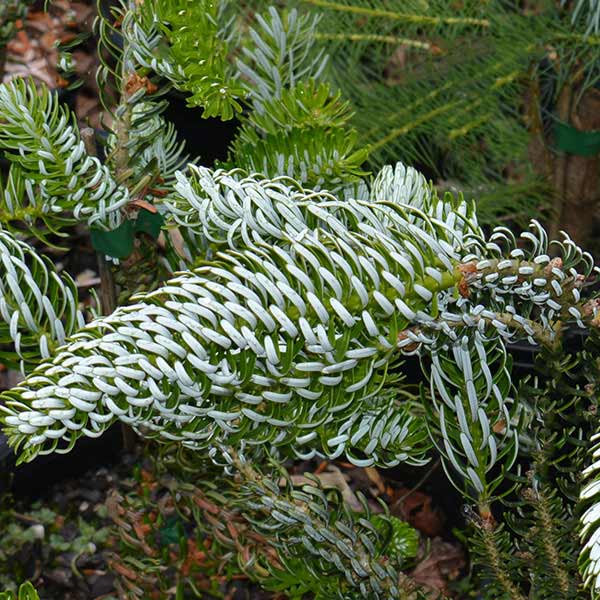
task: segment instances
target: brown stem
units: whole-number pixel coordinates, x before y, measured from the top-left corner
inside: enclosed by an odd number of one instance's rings
[[[131,127],[132,114],[132,110],[130,106],[126,104],[123,115],[116,119],[114,126],[114,132],[116,140],[115,148],[110,157],[114,162],[116,180],[120,184],[126,184],[129,172],[129,153],[128,149],[129,137],[129,131]]]
[[[0,43],[0,84],[1,84],[4,78],[5,72],[5,65],[7,57],[7,50],[6,45],[2,44],[1,40]]]
[[[556,239],[558,236],[562,220],[564,199],[566,186],[566,176],[568,165],[569,157],[568,153],[564,153],[556,159],[554,174],[554,191],[553,212],[549,230],[550,239]],[[570,120],[571,105],[573,92],[571,85],[567,83],[561,91],[557,104],[557,111],[559,119],[567,124]]]
[[[110,265],[102,253],[96,252],[100,281],[100,298],[102,311],[106,314],[110,314],[116,310],[117,306],[117,294],[113,271]],[[91,156],[97,156],[97,149],[94,129],[87,127],[82,130],[80,134],[87,152]],[[131,452],[135,449],[136,438],[135,434],[131,428],[125,424],[121,422],[121,429],[124,451]]]

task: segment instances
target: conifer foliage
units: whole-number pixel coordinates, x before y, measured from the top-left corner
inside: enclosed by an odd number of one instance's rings
[[[553,209],[560,223],[562,206],[569,203],[558,172],[564,151],[585,154],[585,133],[573,143],[580,147],[566,149],[559,138],[563,127],[596,132],[598,124],[583,115],[598,113],[598,104],[589,104],[600,75],[599,30],[600,9],[596,0],[541,0],[526,4],[509,0],[476,1],[428,0],[298,0],[294,3],[304,12],[321,16],[316,33],[319,45],[331,54],[326,74],[350,101],[355,113],[354,124],[367,144],[372,145],[371,164],[377,167],[396,160],[421,165],[447,189],[458,189],[478,201],[481,219],[491,222],[510,213],[512,220],[524,223],[543,209]],[[266,0],[253,0],[252,6],[263,8]],[[570,218],[566,208],[562,220]],[[589,154],[598,155],[598,146]]]
[[[0,197],[0,327],[4,363],[21,368],[26,379],[0,396],[2,429],[22,462],[50,452],[68,452],[82,436],[97,437],[119,421],[159,443],[153,477],[162,499],[144,493],[113,499],[111,509],[128,555],[114,563],[135,565],[139,578],[122,568],[121,588],[131,598],[147,598],[148,590],[172,589],[160,557],[189,566],[188,553],[204,543],[202,567],[221,574],[228,557],[237,559],[228,576],[242,573],[265,588],[296,598],[427,598],[426,592],[407,576],[407,560],[414,556],[416,531],[386,513],[375,515],[364,498],[362,511],[352,513],[338,493],[323,488],[317,478],[295,487],[283,466],[295,459],[340,458],[360,467],[422,466],[438,455],[451,482],[463,495],[471,525],[467,533],[480,588],[490,598],[544,597],[557,588],[565,599],[584,594],[575,566],[577,494],[584,504],[580,566],[586,589],[600,595],[598,462],[586,468],[587,484],[580,493],[580,466],[598,457],[594,442],[600,303],[588,289],[596,277],[593,258],[564,234],[553,241],[536,220],[518,236],[502,226],[489,231],[479,225],[475,203],[434,189],[417,170],[395,162],[370,175],[362,170],[368,150],[359,147],[349,104],[322,79],[328,56],[316,47],[318,19],[275,7],[253,17],[232,2],[127,1],[97,22],[103,62],[98,74],[112,122],[101,162],[90,138],[51,93],[22,80],[0,85],[0,147],[12,164]],[[77,222],[90,228],[109,274],[121,273],[120,286],[94,319],[80,312],[73,282],[37,253],[25,240],[65,234]],[[237,117],[241,124],[226,164],[208,168],[189,158],[163,115],[171,87],[180,91],[207,116]],[[200,537],[182,545],[176,557],[157,549],[134,522],[141,508],[157,515],[166,504],[176,505]],[[540,351],[538,379],[517,383],[509,350],[517,342]],[[418,355],[424,381],[419,397],[409,392],[402,376],[407,355]],[[585,327],[589,334],[583,350],[566,352],[567,332]],[[114,245],[141,230],[135,252]],[[479,15],[452,21],[457,28],[481,26]],[[508,518],[501,502],[518,494],[518,506]]]

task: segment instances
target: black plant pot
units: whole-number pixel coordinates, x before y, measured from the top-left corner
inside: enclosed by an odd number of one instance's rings
[[[164,115],[165,119],[175,125],[180,140],[185,141],[187,151],[192,158],[198,157],[202,165],[213,166],[216,161],[226,161],[229,147],[235,136],[240,123],[235,119],[224,121],[217,118],[202,118],[202,108],[187,106],[187,96],[176,91],[171,91],[166,97],[169,103]]]
[[[88,470],[114,464],[122,457],[123,451],[121,428],[119,424],[115,424],[99,438],[81,438],[75,445],[72,451],[66,454],[54,454],[38,456],[34,461],[16,466],[16,459],[12,449],[8,447],[4,434],[0,433],[0,494],[10,491],[18,498],[35,498],[42,494],[52,485],[66,478],[82,476]]]

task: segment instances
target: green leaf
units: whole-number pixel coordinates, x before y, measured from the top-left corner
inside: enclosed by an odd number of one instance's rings
[[[391,515],[384,517],[380,515],[376,515],[371,519],[377,530],[383,533],[389,527],[391,527],[391,535],[387,544],[382,551],[391,558],[403,561],[407,559],[414,558],[417,554],[419,543],[419,535],[417,531],[407,523]]]

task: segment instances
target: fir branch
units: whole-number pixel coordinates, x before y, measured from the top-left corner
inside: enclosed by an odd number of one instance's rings
[[[558,590],[563,598],[568,598],[572,596],[573,588],[573,577],[564,567],[564,561],[560,554],[559,549],[563,541],[563,533],[558,531],[556,525],[563,516],[563,511],[557,509],[556,503],[547,493],[544,486],[537,486],[527,492],[526,498],[534,507],[536,520],[539,524],[531,534],[536,540],[535,547],[542,549],[544,559],[536,555],[536,561],[540,566],[538,570],[540,579],[547,580],[547,590]],[[536,588],[540,588],[539,583]]]
[[[188,524],[210,536],[211,544],[203,544],[197,535],[194,543],[205,549],[201,555],[187,557],[181,550],[185,582],[191,586],[196,569],[216,579],[227,560],[229,576],[242,573],[268,590],[285,592],[287,596],[298,600],[308,593],[321,600],[395,597],[410,600],[424,600],[428,595],[400,569],[404,559],[414,555],[415,532],[403,522],[386,515],[372,515],[365,501],[360,512],[349,511],[337,490],[323,488],[317,478],[306,475],[307,481],[302,487],[294,486],[281,466],[264,473],[246,459],[230,450],[224,451],[232,472],[219,488],[211,480],[211,471],[195,457],[180,452],[175,455],[166,448],[160,453],[162,466],[155,467],[153,485],[158,504],[152,510],[161,515],[167,506],[178,511]],[[131,585],[169,587],[168,573],[161,573],[153,559],[159,552],[149,528],[137,525],[144,482],[139,493],[129,494],[126,498],[113,496],[110,503],[110,513],[119,527],[125,548],[143,550],[147,558],[133,577],[123,570],[121,580]],[[116,560],[128,565],[129,552],[125,549]]]
[[[436,48],[432,43],[402,37],[372,34],[348,33],[315,33],[315,39],[326,41],[343,41],[380,42],[388,44],[401,46],[437,52]]]
[[[6,230],[16,235],[25,234],[37,238],[49,247],[57,247],[56,243],[50,239],[48,235],[55,235],[59,237],[67,237],[64,229],[76,222],[71,214],[63,214],[50,210],[50,203],[37,193],[34,182],[26,178],[18,165],[11,164],[4,182],[0,176],[0,222]]]
[[[586,39],[590,38],[592,33],[596,34],[600,33],[600,5],[594,0],[573,0],[574,5],[571,9],[571,20],[574,25],[579,25],[580,21],[584,23],[586,27]],[[568,0],[561,0],[561,5],[564,6],[571,2]]]
[[[239,180],[227,173],[198,169],[199,181],[181,180],[182,203],[172,209],[189,226],[185,215],[196,211],[197,235],[205,230],[220,247],[217,261],[182,274],[154,292],[135,298],[137,302],[89,325],[51,363],[41,366],[34,379],[8,394],[4,412],[28,424],[33,416],[26,403],[36,402],[39,394],[60,394],[69,387],[69,403],[80,407],[86,426],[63,433],[72,444],[81,435],[99,435],[117,418],[151,435],[180,440],[186,446],[201,449],[219,442],[237,445],[249,436],[307,455],[353,450],[346,435],[335,443],[335,451],[316,437],[324,422],[334,430],[368,407],[365,402],[385,386],[387,366],[398,351],[410,353],[412,344],[436,355],[441,338],[460,344],[464,333],[436,324],[439,317],[463,322],[465,331],[479,331],[470,315],[484,314],[483,301],[491,308],[507,306],[506,298],[514,297],[525,315],[537,310],[544,329],[551,330],[553,317],[565,306],[569,315],[584,319],[568,293],[538,293],[535,287],[513,276],[485,277],[480,289],[473,285],[473,297],[462,296],[465,273],[472,274],[500,256],[530,258],[537,264],[548,265],[546,233],[522,234],[533,246],[524,250],[499,227],[486,242],[467,203],[447,197],[441,200],[409,179],[407,170],[400,166],[377,181],[375,201],[345,200],[303,189],[297,182]],[[43,432],[63,431],[60,411],[29,440],[15,428],[7,430],[12,444],[27,443],[24,458],[55,449],[55,440]],[[490,387],[487,360],[476,348],[473,355],[484,387],[503,411],[508,389],[504,375]],[[588,257],[568,240],[563,245],[563,263],[551,265],[560,281],[566,280],[565,269],[591,268]],[[489,456],[510,459],[515,439],[509,435],[510,415],[505,413],[507,444],[488,445]],[[491,318],[489,340],[512,338],[505,325]],[[97,360],[106,365],[104,381],[94,376]],[[73,373],[77,356],[77,379],[56,377]],[[141,334],[126,324],[140,321]],[[459,387],[465,378],[453,368]],[[418,334],[410,330],[416,325],[428,331]],[[400,446],[397,450],[408,458],[410,452]],[[205,202],[210,202],[212,211],[201,210]],[[474,259],[488,256],[477,268]],[[490,469],[494,459],[477,468]],[[591,306],[588,318],[594,318],[597,311]],[[333,328],[331,342],[324,327]],[[379,451],[377,443],[364,451]],[[467,384],[465,399],[473,397]],[[256,202],[258,212],[248,210]]]
[[[251,27],[249,31],[250,42],[242,45],[242,56],[236,60],[236,66],[253,104],[254,109],[264,112],[261,108],[262,103],[269,101],[273,98],[279,98],[286,88],[293,89],[299,82],[320,78],[327,61],[327,57],[323,50],[316,48],[314,41],[314,34],[319,18],[300,14],[294,9],[282,17],[274,7],[270,7],[266,15],[256,14],[256,27]]]
[[[206,0],[191,3],[184,0],[161,0],[148,3],[150,8],[145,8],[161,25],[162,33],[168,41],[168,58],[160,60],[153,58],[150,63],[160,74],[167,77],[179,90],[190,93],[189,105],[203,107],[204,118],[218,116],[226,121],[242,111],[241,99],[245,97],[245,91],[238,81],[234,70],[228,60],[230,49],[225,31],[227,24],[223,16],[227,2],[217,2]],[[177,69],[173,70],[172,65],[177,65]],[[164,55],[166,48],[161,48]]]
[[[532,18],[506,3],[464,3],[458,8],[443,0],[428,3],[406,2],[399,14],[412,13],[431,23],[424,26],[408,20],[398,20],[382,15],[390,11],[379,2],[324,2],[306,2],[301,3],[324,15],[318,35],[326,36],[323,45],[332,55],[328,75],[352,102],[355,112],[354,124],[371,146],[370,165],[379,166],[393,159],[426,165],[433,177],[454,182],[457,189],[468,190],[490,209],[481,211],[480,218],[489,223],[508,211],[524,224],[528,216],[549,205],[548,185],[541,185],[540,178],[527,161],[528,133],[520,116],[510,108],[521,104],[528,72],[541,61],[548,46],[558,43],[553,36],[567,33],[565,26],[556,19],[549,7],[539,18]],[[388,38],[404,38],[432,46],[431,53],[399,44],[403,52],[391,53]],[[470,27],[448,22],[447,18],[486,21],[487,27]],[[529,42],[533,38],[547,41],[547,45]],[[512,173],[507,182],[506,172]]]
[[[45,212],[56,214],[62,219],[71,214],[74,222],[85,220],[91,225],[114,226],[120,222],[120,209],[129,201],[128,192],[114,181],[107,167],[86,153],[72,114],[66,109],[59,105],[55,96],[46,88],[37,91],[32,81],[16,80],[0,86],[0,110],[2,125],[0,132],[0,144],[13,164],[18,165],[21,174],[33,189],[27,192],[30,199],[34,193],[39,194]]]
[[[9,367],[19,369],[23,372],[31,372],[41,361],[50,359],[67,338],[84,325],[84,318],[79,310],[77,289],[71,278],[65,274],[58,275],[50,259],[40,256],[28,245],[4,231],[0,231],[0,342],[3,346],[0,355],[2,362]]]
[[[391,304],[399,293],[387,284],[368,298],[361,292],[366,286],[342,269],[353,254],[366,255],[367,237],[354,241],[350,231],[345,235],[352,246],[338,245],[339,227],[335,237],[320,230],[294,243],[295,260],[283,250],[263,260],[252,249],[223,251],[219,256],[219,268],[213,265],[183,274],[155,292],[138,298],[138,304],[118,309],[112,316],[94,322],[74,339],[70,348],[54,359],[66,375],[73,352],[87,356],[77,369],[88,374],[84,390],[80,378],[68,401],[91,408],[85,417],[90,426],[68,433],[72,441],[87,431],[98,435],[117,418],[139,427],[199,449],[223,439],[238,444],[252,428],[255,436],[297,448],[300,453],[317,451],[305,446],[322,423],[322,412],[331,401],[339,405],[329,422],[345,423],[361,406],[360,398],[367,398],[380,387],[384,373],[374,369],[388,361],[405,317],[389,320]],[[98,403],[109,388],[99,389],[92,366],[107,349],[98,340],[114,329],[111,348],[126,360],[139,361],[145,354],[164,370],[159,372],[144,359],[141,372],[134,366],[115,365],[115,384],[121,380],[120,370],[134,375],[127,385],[128,394],[109,384],[115,395],[108,405]],[[154,396],[170,374],[181,378],[179,408],[173,421],[167,408],[159,422],[152,415],[144,382],[147,378]],[[124,334],[130,319],[152,322],[157,317],[169,325],[156,331],[150,326],[146,340]],[[375,252],[404,252],[399,244],[384,234],[386,227],[381,222],[371,243]],[[300,278],[304,289],[296,287],[299,269],[306,270],[305,260],[318,260],[324,261],[317,289],[307,278]],[[330,320],[328,310],[333,311],[331,325],[341,329],[334,361],[328,358],[329,344],[319,331]],[[214,287],[225,290],[231,282],[234,286],[218,307],[216,298],[199,313],[192,307]],[[285,418],[281,408],[294,411],[289,403],[297,404],[297,416],[308,426],[300,437],[294,422]],[[427,281],[428,294],[438,294],[456,281],[452,275],[445,279]],[[278,305],[265,312],[254,305],[265,292],[273,296]],[[420,291],[405,297],[401,305],[426,306]],[[36,380],[43,387],[52,386],[52,371],[39,369]],[[366,319],[367,327],[360,339],[349,335],[358,319]],[[332,297],[324,307],[315,295],[330,287],[339,298]],[[239,363],[234,372],[217,366],[225,356]],[[212,405],[198,411],[194,406],[208,391]],[[55,449],[54,440],[45,448],[29,445],[26,455]],[[16,396],[4,408],[9,413],[22,412]],[[139,397],[135,414],[129,415],[129,398]],[[285,346],[273,341],[274,334],[288,336]],[[388,258],[395,279],[405,267],[393,266]],[[247,303],[258,312],[255,317],[243,307]],[[387,251],[381,243],[386,237],[392,245]],[[22,391],[32,401],[39,393]],[[14,442],[26,440],[15,430]],[[382,275],[372,274],[373,281],[383,281]],[[355,402],[347,403],[347,394],[354,394]],[[234,419],[240,424],[232,428],[227,422]],[[317,403],[309,411],[308,397]],[[177,300],[181,293],[192,302]],[[336,266],[338,251],[344,262]],[[279,376],[271,368],[280,363]],[[178,369],[167,368],[166,358]],[[252,375],[255,368],[265,375]],[[347,201],[339,206],[352,209]],[[431,251],[431,260],[440,258]],[[171,396],[160,393],[166,402]],[[367,316],[368,303],[373,316]],[[271,391],[261,389],[267,383]],[[244,351],[231,353],[235,347]],[[333,279],[324,273],[331,270]]]
[[[283,89],[280,95],[259,103],[242,128],[232,146],[232,163],[250,172],[261,172],[267,175],[284,174],[296,178],[305,185],[317,188],[324,185],[336,187],[362,175],[361,165],[366,158],[368,152],[355,150],[357,133],[344,127],[352,116],[348,104],[341,101],[339,94],[331,95],[329,86],[324,84],[317,85],[313,79],[296,84],[292,89]]]
[[[439,17],[399,12],[350,4],[344,4],[340,2],[334,2],[327,0],[300,0],[304,3],[326,9],[360,15],[368,17],[381,18],[407,22],[421,26],[458,25],[476,26],[486,28],[490,26],[489,20],[484,19],[480,19],[456,17]]]
[[[431,373],[430,382],[433,405],[431,409],[429,427],[439,427],[439,437],[433,434],[438,449],[444,457],[444,466],[452,482],[467,497],[477,502],[482,513],[488,513],[494,492],[503,480],[504,472],[509,471],[517,457],[518,440],[514,429],[514,405],[510,397],[511,390],[508,361],[503,346],[498,343],[485,343],[485,338],[475,329],[469,336],[463,335],[449,348],[433,348],[431,352]],[[501,466],[501,476],[494,475]],[[450,476],[451,470],[457,476]]]
[[[507,532],[494,524],[491,519],[483,517],[475,527],[481,543],[477,545],[478,563],[490,573],[498,593],[494,598],[505,600],[527,600],[521,592],[518,586],[513,580],[516,574],[514,567],[514,558],[511,553],[513,544]]]

